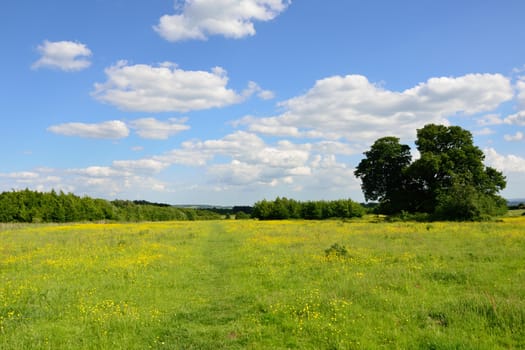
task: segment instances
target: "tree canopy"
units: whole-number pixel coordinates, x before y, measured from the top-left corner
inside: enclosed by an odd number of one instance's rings
[[[506,180],[502,173],[493,168],[483,165],[484,154],[473,142],[472,133],[457,126],[447,126],[430,124],[417,131],[417,139],[415,143],[421,157],[411,163],[410,146],[399,144],[399,139],[394,137],[379,138],[364,155],[367,156],[356,166],[355,175],[362,180],[362,187],[366,200],[377,200],[380,204],[378,210],[383,213],[391,214],[403,211],[428,213],[440,219],[476,220],[487,216],[501,214],[506,210],[506,201],[497,194],[506,187]]]
[[[0,222],[23,222],[27,223],[54,222],[97,221],[151,221],[184,220],[218,219],[221,215],[207,210],[184,208],[178,208],[165,204],[153,203],[142,201],[115,200],[111,202],[103,199],[94,199],[86,196],[80,197],[70,193],[66,194],[61,191],[58,193],[53,191],[46,193],[26,189],[21,191],[0,192]]]
[[[345,219],[349,218],[360,217],[365,214],[365,210],[360,204],[348,199],[344,200],[324,201],[312,201],[302,202],[291,199],[277,197],[274,201],[264,200],[255,203],[253,208],[252,217],[262,220],[300,219],[315,220],[321,220],[331,218],[341,218]]]
[[[402,200],[404,187],[404,171],[411,161],[410,146],[399,144],[399,138],[393,137],[384,137],[375,141],[370,150],[364,153],[367,157],[362,160],[355,171],[355,175],[362,179],[362,187],[366,201],[370,200],[379,201],[382,205],[382,210],[389,213],[397,211],[398,207]]]

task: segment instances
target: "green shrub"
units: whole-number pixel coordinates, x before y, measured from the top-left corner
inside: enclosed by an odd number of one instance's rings
[[[348,252],[345,246],[344,245],[340,245],[336,243],[329,248],[325,250],[325,253],[326,257],[334,257],[332,256],[339,257],[346,257],[348,256]]]

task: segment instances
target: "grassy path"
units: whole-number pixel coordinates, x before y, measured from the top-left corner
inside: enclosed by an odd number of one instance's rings
[[[173,305],[174,311],[169,321],[171,325],[170,332],[165,333],[162,342],[171,344],[178,343],[183,348],[207,348],[211,342],[219,347],[232,347],[237,341],[242,331],[240,325],[245,314],[252,304],[253,298],[246,285],[243,273],[242,259],[238,256],[242,238],[228,233],[221,223],[217,222],[194,237],[187,257],[183,263],[188,270],[181,278],[185,297]]]

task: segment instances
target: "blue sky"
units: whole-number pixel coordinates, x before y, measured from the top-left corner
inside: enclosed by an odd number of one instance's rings
[[[390,1],[332,0],[319,1],[255,0],[75,0],[5,0],[0,7],[0,38],[3,46],[0,69],[0,127],[0,189],[59,190],[109,199],[140,199],[177,204],[249,205],[260,199],[282,196],[303,200],[346,198],[363,201],[359,183],[352,171],[375,139],[392,135],[413,146],[416,130],[431,122],[461,126],[473,132],[475,143],[486,153],[485,163],[504,172],[508,183],[503,195],[508,198],[525,198],[525,28],[522,24],[525,4],[522,0],[451,1],[409,0]]]

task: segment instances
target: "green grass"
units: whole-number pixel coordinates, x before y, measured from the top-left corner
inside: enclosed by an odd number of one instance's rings
[[[122,224],[40,225],[4,225],[0,227],[0,349],[380,349],[494,349],[525,348],[525,217],[508,217],[499,222],[467,223],[390,223],[361,221],[339,222],[284,221],[280,222],[233,221]]]

